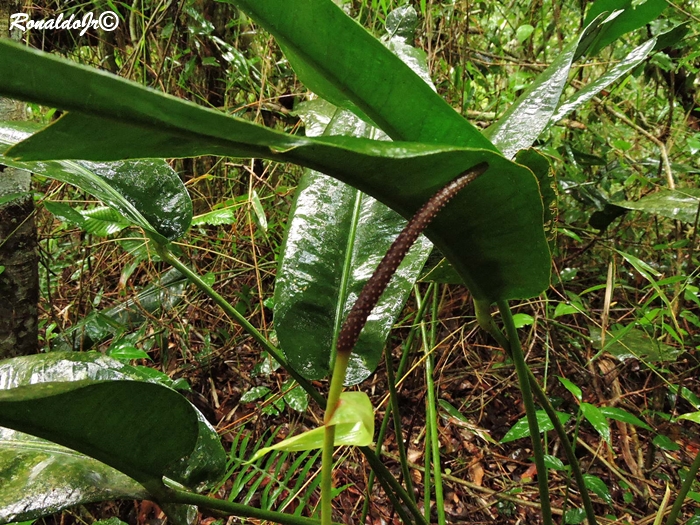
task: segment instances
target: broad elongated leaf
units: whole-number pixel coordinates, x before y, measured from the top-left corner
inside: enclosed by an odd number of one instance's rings
[[[322,97],[338,106],[350,109],[358,108],[394,140],[418,141],[493,149],[493,145],[473,126],[460,116],[409,67],[340,9],[332,0],[229,0],[244,10],[275,37],[287,54],[301,81]]]
[[[593,56],[605,47],[616,40],[621,36],[629,32],[642,27],[658,17],[668,5],[667,0],[596,0],[591,6],[586,14],[584,26],[603,13],[610,13],[620,10],[625,10],[611,21],[603,26],[597,40],[587,52],[589,56]]]
[[[680,188],[682,189],[670,190],[665,189],[641,198],[637,201],[617,201],[613,204],[624,208],[641,211],[648,213],[682,221],[688,223],[695,223],[700,207],[700,188]]]
[[[528,422],[526,416],[517,421],[500,441],[500,443],[505,443],[530,436],[530,432]],[[543,410],[537,410],[536,415],[537,421],[540,433],[552,430],[554,427],[546,412]],[[571,415],[561,412],[556,412],[557,416],[562,424],[564,424],[570,419]]]
[[[646,334],[643,330],[628,327],[622,330],[613,332],[606,338],[605,351],[609,352],[619,360],[637,359],[652,363],[673,362],[684,352],[683,348],[670,346],[655,339]],[[600,330],[592,327],[590,331],[593,346],[600,349]]]
[[[611,438],[609,425],[606,418],[599,408],[594,405],[585,402],[580,404],[580,408],[584,416],[594,428],[609,445],[611,445]]]
[[[651,39],[637,47],[605,74],[580,90],[559,107],[551,119],[551,124],[560,120],[570,113],[589,101],[604,89],[611,84],[636,67],[653,49],[657,39]]]
[[[94,459],[42,439],[8,429],[0,428],[0,523],[21,522],[57,512],[67,507],[97,501],[120,499],[144,499],[150,496],[141,485],[124,474]]]
[[[198,434],[197,416],[193,408],[182,396],[167,388],[156,384],[133,381],[85,381],[41,383],[0,391],[0,425],[49,440],[90,456],[126,474],[152,491],[161,486],[163,476],[176,461],[191,453],[195,446]]]
[[[427,230],[427,235],[451,262],[477,299],[492,300],[530,297],[541,292],[549,283],[549,254],[543,229],[543,211],[537,182],[530,171],[491,151],[436,145],[376,141],[346,137],[321,137],[315,139],[285,135],[142,87],[124,80],[5,42],[0,44],[0,93],[101,116],[71,113],[5,154],[30,158],[76,158],[175,157],[211,154],[260,157],[297,163],[316,169],[351,184],[391,207],[408,218],[445,183],[479,162],[486,161],[491,168],[464,190],[443,210]]]
[[[74,224],[82,228],[86,232],[97,236],[104,237],[118,232],[131,225],[122,215],[113,208],[102,206],[82,211],[78,211],[72,208],[68,205],[60,202],[46,201],[44,204],[47,210],[60,220]]]
[[[162,274],[158,280],[144,289],[135,296],[111,307],[99,311],[95,310],[66,330],[60,333],[57,338],[52,341],[52,350],[89,350],[109,337],[119,332],[127,332],[136,328],[147,319],[147,314],[155,314],[159,311],[172,309],[184,299],[186,290],[189,282],[180,272],[174,269],[170,269]]]
[[[8,165],[62,181],[76,186],[117,210],[131,222],[154,234],[171,240],[181,237],[188,229],[192,215],[192,204],[189,196],[179,177],[165,161],[155,160],[104,162],[71,161],[49,162],[18,162],[3,156],[3,163]],[[34,124],[13,122],[0,124],[0,157],[11,146],[29,137],[38,127]]]
[[[280,345],[292,366],[310,379],[325,377],[329,370],[334,339],[352,305],[384,254],[405,224],[404,220],[394,211],[352,187],[317,172],[309,171],[301,180],[288,229],[275,287],[275,325]],[[354,350],[346,377],[346,384],[358,384],[374,371],[381,357],[385,341],[432,247],[427,239],[421,238],[409,253],[368,321]],[[336,109],[327,103],[316,99],[299,110],[307,122],[333,119],[328,127],[331,134],[371,134],[371,128],[349,112]],[[306,128],[314,130],[320,126],[314,124]]]
[[[162,381],[144,373],[141,369],[123,363],[97,352],[52,352],[46,354],[18,357],[0,362],[0,390],[12,389],[42,383],[51,383],[55,384],[80,381],[121,381],[148,382],[162,385]],[[225,453],[218,439],[218,435],[198,410],[184,400],[196,416],[198,428],[197,441],[189,457],[180,460],[167,472],[168,476],[187,486],[200,489],[215,483],[221,475],[225,467]],[[145,405],[141,416],[146,419],[150,416]],[[185,400],[180,395],[176,394],[174,399]]]
[[[342,392],[338,405],[328,425],[336,426],[334,442],[335,446],[347,445],[354,446],[366,446],[372,443],[374,431],[374,412],[368,396],[363,392]],[[271,446],[259,449],[250,461],[254,461],[265,454],[273,450],[296,451],[301,451],[317,449],[323,447],[325,427],[322,426],[297,435],[293,436]]]
[[[507,158],[513,158],[518,151],[530,147],[548,125],[558,105],[580,42],[598,27],[599,20],[594,20],[577,39],[566,46],[551,65],[534,80],[527,89],[499,120],[493,124],[485,131],[485,135],[498,147]]]
[[[608,487],[599,477],[588,474],[584,474],[583,476],[586,488],[590,490],[600,497],[602,500],[611,505],[613,505],[613,500]]]
[[[391,244],[406,223],[397,213],[351,186],[315,171],[308,170],[300,182],[295,205],[291,213],[281,262],[275,286],[275,326],[280,345],[292,366],[310,379],[325,377],[330,368],[334,340],[344,320],[364,285]],[[432,244],[422,236],[409,253],[369,318],[353,351],[345,380],[347,385],[359,383],[372,373],[380,360],[386,339],[410,292],[432,248]],[[320,98],[303,104],[296,111],[305,123],[307,136],[344,135],[389,140],[384,133],[370,126],[348,111],[340,109]],[[416,15],[412,7],[404,7],[391,13],[387,24],[391,34],[387,44],[392,46],[425,81],[430,82],[426,61],[398,35],[414,35]]]
[[[652,428],[641,420],[626,410],[616,407],[600,407],[601,413],[607,418],[638,426],[647,430],[652,430]]]
[[[682,420],[687,420],[700,424],[700,411],[696,412],[688,413],[680,415],[677,419]]]

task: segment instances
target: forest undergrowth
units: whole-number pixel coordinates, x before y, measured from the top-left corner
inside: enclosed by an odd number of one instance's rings
[[[687,1],[667,8],[669,20],[689,22],[690,37],[646,60],[635,73],[549,131],[536,145],[552,159],[559,192],[558,212],[551,245],[554,258],[551,287],[538,298],[522,302],[514,310],[528,363],[558,411],[567,414],[584,474],[598,478],[591,484],[597,516],[609,516],[600,523],[653,524],[668,486],[676,487],[700,447],[696,423],[674,419],[700,408],[697,222],[619,208],[614,201],[640,199],[668,182],[658,148],[667,154],[678,187],[696,188],[700,145],[697,71],[698,5]],[[426,423],[425,349],[432,355],[439,408],[437,424],[442,461],[445,509],[449,523],[539,523],[540,505],[528,433],[513,427],[525,416],[513,360],[478,326],[468,289],[458,284],[432,282],[429,277],[418,283],[386,345],[399,395],[403,436],[395,436],[391,421],[381,448],[389,470],[401,478],[397,439],[405,442],[414,490],[421,500],[426,479],[423,464]],[[97,44],[84,39],[31,43],[208,106],[289,132],[302,127],[294,108],[309,96],[272,39],[230,5],[185,0],[171,3],[137,2],[125,9],[130,23]],[[130,362],[146,365],[189,384],[187,396],[215,427],[231,451],[231,466],[268,442],[322,424],[322,410],[295,389],[289,378],[238,325],[191,285],[176,304],[154,312],[141,309],[143,320],[97,345],[101,351]],[[272,342],[276,338],[272,316],[275,275],[286,224],[301,170],[281,163],[206,158],[171,161],[193,198],[195,221],[188,235],[177,245],[185,260]],[[581,22],[580,6],[556,1],[475,3],[416,1],[420,24],[415,45],[424,50],[439,93],[481,129],[501,114],[537,73],[542,71]],[[83,317],[135,298],[167,268],[135,229],[93,233],[62,220],[41,205],[38,212],[42,270],[41,339],[45,350],[75,345],[76,334],[66,335]],[[286,454],[251,471],[249,479],[232,473],[216,494],[262,505],[287,501],[286,511],[319,504],[320,463]],[[336,455],[335,486],[342,489],[334,501],[337,520],[356,524],[367,498],[368,470],[362,455],[345,447]],[[150,502],[122,502],[79,507],[46,522],[87,523],[114,516],[138,525],[160,523],[164,514]],[[570,483],[555,433],[545,432],[553,512],[557,517],[580,505],[576,489]],[[39,203],[62,201],[77,209],[92,209],[98,204],[68,185],[42,180],[36,184]],[[399,2],[356,0],[343,6],[366,27],[381,35],[384,18]],[[380,423],[389,404],[386,362],[360,388],[369,394]],[[377,485],[371,493],[367,524],[401,523]],[[614,50],[579,68],[571,84],[582,82],[617,58]],[[590,406],[619,408],[639,419],[639,424],[610,416],[586,412]],[[686,504],[686,523],[700,523],[700,515]],[[34,113],[49,121],[53,112],[33,105]],[[36,10],[56,9],[52,2],[35,3]],[[202,516],[202,523],[213,524],[219,517]],[[135,360],[131,349],[147,352]],[[325,392],[324,380],[313,384]]]

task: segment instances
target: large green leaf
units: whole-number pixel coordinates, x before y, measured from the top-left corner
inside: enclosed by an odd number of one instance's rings
[[[91,502],[120,499],[146,499],[150,495],[140,484],[118,471],[98,461],[51,442],[9,429],[0,428],[0,523],[20,522],[55,513],[67,507]]]
[[[399,58],[342,11],[332,0],[229,0],[245,11],[274,36],[286,53],[301,81],[324,98],[336,105],[350,109],[358,108],[393,139],[457,145],[493,149],[493,145],[473,126],[457,113],[422,79]]]
[[[155,160],[104,162],[71,161],[47,162],[18,162],[3,156],[3,163],[62,181],[76,186],[118,210],[121,214],[135,224],[152,233],[172,240],[180,237],[188,230],[192,215],[192,204],[189,196],[179,177],[165,161]],[[39,128],[34,124],[14,122],[0,124],[0,156],[10,147],[28,137]]]
[[[513,158],[518,151],[530,147],[548,125],[557,107],[563,90],[568,80],[568,76],[579,45],[588,35],[596,30],[599,20],[593,20],[576,40],[567,45],[547,69],[538,76],[518,99],[499,120],[487,128],[485,134],[502,152],[508,158]]]
[[[700,207],[700,188],[679,188],[681,189],[671,190],[664,189],[641,198],[637,201],[615,201],[614,204],[624,208],[641,211],[648,213],[682,221],[688,223],[695,223]]]
[[[334,338],[362,288],[406,222],[396,212],[350,186],[317,172],[308,171],[301,180],[288,229],[275,287],[275,325],[281,347],[293,367],[310,380],[325,377],[329,371]],[[421,238],[409,253],[375,308],[354,349],[346,378],[346,384],[360,383],[374,371],[380,359],[386,339],[432,247],[427,239]],[[371,128],[352,114],[317,99],[299,109],[307,125],[307,133],[322,130],[322,126],[311,124],[310,120],[330,122],[326,133],[337,134],[371,134]]]
[[[644,26],[658,17],[668,5],[667,0],[596,0],[587,11],[584,26],[603,13],[612,13],[619,10],[625,10],[603,26],[596,42],[588,49],[587,54],[592,57],[605,47],[623,35]]]
[[[193,451],[198,435],[198,423],[196,413],[187,400],[173,390],[156,384],[133,381],[85,381],[40,383],[0,391],[0,425],[40,437],[62,445],[94,458],[122,472],[145,486],[149,491],[157,493],[162,483],[162,477],[175,462]]]
[[[657,39],[650,39],[630,52],[626,57],[619,62],[602,76],[584,87],[571,97],[557,109],[555,114],[551,117],[551,122],[554,123],[560,120],[570,113],[589,101],[601,91],[636,67],[654,48]]]
[[[41,132],[13,148],[7,155],[29,158],[82,158],[107,160],[129,157],[176,157],[209,154],[240,156],[255,156],[305,165],[345,181],[393,208],[405,217],[410,217],[443,185],[479,162],[486,161],[491,168],[455,198],[428,228],[427,235],[453,264],[476,298],[486,300],[525,298],[538,294],[548,286],[550,265],[549,254],[543,229],[543,210],[537,182],[530,171],[491,151],[440,145],[375,141],[348,137],[309,138],[285,135],[154,91],[116,77],[8,43],[0,42],[0,93],[43,103],[94,114],[69,113]]]
[[[384,254],[406,223],[396,212],[347,184],[312,170],[306,170],[298,188],[295,205],[291,213],[275,287],[275,326],[280,345],[291,365],[310,379],[325,377],[328,373],[332,359],[333,342],[354,302]],[[432,248],[432,244],[421,236],[396,273],[365,326],[353,351],[346,375],[346,384],[357,384],[366,378],[377,368],[386,340]],[[350,113],[319,98],[299,105],[295,110],[304,122],[307,136],[342,135],[388,140],[387,136]],[[415,70],[424,81],[430,82],[426,59],[405,41],[414,34],[417,18],[413,7],[404,7],[391,12],[387,21],[388,38],[386,44]]]
[[[121,381],[128,380],[164,384],[161,380],[149,374],[145,374],[141,368],[128,365],[97,352],[52,352],[45,354],[18,357],[0,362],[0,389],[11,389],[41,383],[54,383],[92,380],[99,381]],[[188,458],[179,459],[166,475],[189,487],[200,489],[215,483],[224,472],[226,457],[216,432],[197,409],[190,405],[191,410],[195,413],[198,423],[197,441]],[[177,394],[177,399],[185,399]],[[147,410],[143,407],[144,416]]]

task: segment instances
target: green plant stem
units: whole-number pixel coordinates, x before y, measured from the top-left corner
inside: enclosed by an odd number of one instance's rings
[[[297,382],[318,404],[322,409],[326,409],[326,400],[308,381],[293,370],[289,365],[279,349],[274,346],[227,301],[200,278],[198,274],[183,263],[165,246],[154,243],[156,250],[163,261],[167,262],[177,269],[191,281],[202,292],[209,297],[248,332]],[[401,502],[411,513],[420,525],[427,525],[420,511],[412,499],[379,459],[373,450],[368,447],[359,447],[386,490],[390,490],[400,498]]]
[[[391,355],[387,348],[384,353],[388,387],[390,396],[391,407],[390,411],[393,417],[395,436],[396,434],[396,442],[406,489],[409,495],[414,496],[414,491],[410,473],[402,431],[401,418],[398,396],[395,385],[395,380]]]
[[[321,525],[330,525],[332,521],[332,495],[333,485],[332,480],[333,458],[335,434],[335,426],[330,424],[331,419],[337,407],[342,391],[350,355],[350,351],[339,351],[336,355],[328,397],[324,418],[325,431],[322,455],[321,506]]]
[[[700,469],[700,451],[698,451],[695,458],[677,495],[671,510],[666,521],[666,525],[675,525],[676,522],[681,510],[686,497],[692,486]]]
[[[568,438],[563,425],[557,416],[553,406],[540,386],[531,370],[528,369],[530,380],[534,394],[552,422],[553,426],[559,437],[568,461],[580,492],[582,501],[589,525],[597,525],[597,520],[587,487],[579,463],[572,445]]]
[[[432,489],[431,474],[431,467],[432,451],[431,446],[432,428],[431,430],[432,422],[426,418],[425,432],[426,436],[424,451],[425,464],[424,465],[424,485],[423,510],[425,519],[429,521],[431,517],[430,506]],[[426,402],[426,409],[427,407],[427,400]]]
[[[584,509],[589,525],[596,525],[597,521],[588,490],[587,489],[579,463],[565,429],[558,417],[554,408],[533,373],[528,366],[527,371],[532,391],[551,421],[563,447],[564,452],[571,467],[573,476],[579,488]],[[481,317],[479,323],[482,329],[488,332],[504,349],[512,359],[512,353],[509,342],[497,326],[488,312],[488,305],[478,305],[475,300],[475,306],[477,310],[477,318]]]
[[[534,402],[530,385],[530,379],[529,370],[525,361],[518,335],[509,306],[505,300],[500,300],[498,305],[506,330],[510,349],[515,366],[524,403],[529,427],[537,471],[538,485],[541,500],[543,521],[544,525],[553,525],[551,506],[549,495],[547,470],[544,460],[544,452],[541,444]]]
[[[277,512],[260,509],[223,500],[213,498],[178,489],[168,488],[159,495],[158,500],[162,503],[174,503],[192,505],[200,507],[223,512],[229,515],[252,518],[261,520],[270,521],[284,525],[320,525],[318,520]]]
[[[414,326],[411,330],[406,341],[403,345],[402,355],[396,373],[396,377],[402,377],[407,367],[411,349],[417,331]],[[371,470],[368,477],[365,502],[364,500],[360,523],[365,523],[369,510],[373,485],[375,478],[375,471]],[[388,405],[377,439],[377,456],[381,456],[381,444],[384,440],[390,416],[393,411],[391,405]],[[424,314],[427,303],[424,300],[423,308],[418,309],[415,316],[416,320],[420,319]],[[434,283],[429,284],[426,294],[431,293]],[[415,499],[413,494],[408,494],[415,504]]]
[[[429,428],[426,424],[426,438],[430,445],[430,455],[433,467],[434,486],[436,507],[439,525],[444,525],[446,522],[440,461],[439,440],[437,424],[437,415],[435,391],[433,360],[431,352],[432,345],[427,333],[425,323],[421,322],[421,331],[423,346],[425,357],[425,367],[426,389],[427,393],[426,402],[426,418],[430,423]],[[417,287],[413,287],[416,298],[416,302],[419,308],[422,306],[423,300]],[[428,457],[426,449],[426,460]],[[432,293],[436,294],[436,290]]]
[[[295,371],[287,362],[281,351],[269,342],[266,337],[255,328],[248,320],[225,299],[202,280],[200,276],[181,261],[165,246],[154,243],[157,252],[162,260],[170,264],[183,274],[201,291],[209,297],[233,319],[270,354],[273,359],[279,363],[320,406],[325,406],[325,401],[319,392],[304,378]]]

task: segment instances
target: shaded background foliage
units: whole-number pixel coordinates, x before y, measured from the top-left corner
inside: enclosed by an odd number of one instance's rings
[[[700,313],[697,278],[697,212],[678,217],[666,201],[656,207],[631,205],[669,185],[664,153],[676,186],[690,197],[683,210],[695,208],[700,143],[698,7],[695,2],[672,2],[662,18],[630,34],[578,68],[567,94],[598,76],[642,41],[684,23],[686,37],[669,45],[660,38],[657,51],[624,80],[546,132],[536,145],[554,161],[560,197],[552,285],[545,295],[521,306],[522,326],[529,326],[529,357],[538,376],[558,374],[576,383],[593,403],[613,400],[661,429],[657,434],[613,424],[616,465],[653,482],[630,487],[609,467],[591,461],[590,471],[609,482],[615,511],[640,517],[652,514],[666,478],[676,480],[697,443],[690,426],[669,422],[670,416],[698,408],[697,353]],[[123,17],[115,33],[33,32],[29,43],[205,105],[291,133],[302,126],[293,109],[307,96],[275,42],[232,5],[218,2],[135,1],[131,3],[103,2]],[[416,44],[425,51],[436,87],[449,103],[482,129],[493,123],[585,24],[585,2],[435,2],[424,0],[413,3],[420,16]],[[142,321],[115,327],[100,347],[108,353],[134,358],[124,348],[145,351],[157,368],[192,385],[191,397],[230,442],[238,443],[241,428],[260,436],[268,426],[300,424],[306,416],[293,412],[289,386],[239,329],[225,321],[220,313],[190,289],[176,308],[143,312]],[[202,158],[174,162],[194,199],[195,225],[180,248],[251,321],[272,337],[271,304],[275,269],[293,191],[300,174],[296,168],[263,161]],[[140,293],[160,273],[160,264],[129,229],[102,237],[44,211],[40,213],[43,263],[42,338],[46,349],[82,341],[70,329],[84,318]],[[440,291],[438,377],[441,399],[457,407],[467,420],[501,438],[521,414],[513,401],[512,365],[496,352],[487,337],[472,334],[473,323],[464,288],[446,285]],[[445,412],[443,442],[446,465],[457,478],[502,491],[527,471],[520,447],[487,448],[466,431],[455,416]],[[450,480],[451,513],[460,518],[477,515],[506,523],[533,515],[502,500],[490,511],[472,503],[463,485]],[[400,2],[366,0],[342,3],[343,9],[376,34],[383,34],[386,17]],[[409,437],[420,434],[422,413],[423,388],[415,376],[407,375],[404,390]],[[74,190],[56,182],[42,182],[40,200],[65,201],[80,210],[95,206]],[[38,19],[73,10],[79,15],[96,7],[34,2],[29,11]],[[594,329],[603,322],[615,336],[604,357],[590,364],[601,343]],[[416,309],[412,299],[395,334],[394,346],[407,339]],[[558,382],[548,384],[561,409],[576,412],[576,402]],[[360,470],[351,466],[338,473],[345,483],[362,488]],[[615,359],[616,347],[637,349],[634,358]],[[32,105],[34,116],[49,121],[57,114]],[[581,438],[590,446],[599,437],[584,425]],[[383,375],[377,374],[370,387],[384,392]],[[607,283],[614,293],[606,310],[604,293]],[[351,489],[340,503],[352,509]],[[662,345],[678,351],[666,360]],[[376,518],[389,511],[377,506]]]

